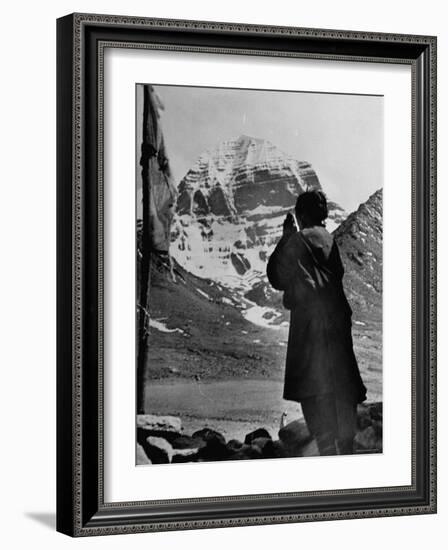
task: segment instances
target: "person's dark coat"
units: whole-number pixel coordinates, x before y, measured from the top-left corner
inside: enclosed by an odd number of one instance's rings
[[[291,311],[291,315],[286,362],[284,393],[284,399],[300,402],[304,398],[331,393],[340,398],[360,402],[366,399],[366,389],[361,379],[353,348],[351,329],[351,317],[352,313],[343,289],[342,282],[344,271],[338,248],[332,237],[324,227],[314,226],[282,237],[269,260],[267,270],[268,278],[273,288],[284,291],[283,300],[285,307]]]

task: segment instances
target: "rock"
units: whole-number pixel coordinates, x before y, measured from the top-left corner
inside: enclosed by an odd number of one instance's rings
[[[140,444],[137,443],[136,448],[136,464],[139,465],[151,464],[152,462],[151,461],[146,454],[143,448]]]
[[[171,463],[180,463],[191,462],[198,458],[198,449],[194,448],[187,448],[183,449],[174,449],[172,458]]]
[[[172,447],[177,450],[180,449],[193,449],[197,450],[205,446],[205,441],[201,438],[197,437],[193,437],[186,435],[181,435],[174,439],[171,443]]]
[[[357,412],[357,423],[358,429],[362,431],[363,430],[372,425],[372,420],[370,415],[370,411],[368,407],[364,405],[358,405]]]
[[[344,286],[350,303],[354,305],[354,310],[358,319],[368,320],[369,326],[373,321],[378,322],[382,316],[383,246],[382,224],[383,206],[383,196],[381,188],[370,196],[368,200],[360,205],[357,210],[349,215],[335,230],[333,235],[338,246],[345,271],[344,278]]]
[[[149,430],[159,431],[180,432],[182,427],[180,418],[172,416],[161,416],[149,414],[138,414],[137,417],[137,427],[143,428]]]
[[[224,444],[217,438],[210,438],[205,447],[199,449],[198,453],[198,457],[205,460],[209,460],[213,461],[224,460],[228,459],[231,453],[225,444]]]
[[[284,445],[281,441],[273,441],[272,439],[262,438],[257,438],[252,442],[252,446],[260,449],[262,453],[262,458],[282,458],[287,456],[287,452]]]
[[[279,438],[285,446],[290,447],[300,447],[304,445],[310,441],[312,437],[307,426],[306,422],[302,419],[298,419],[289,423],[279,430]]]
[[[246,435],[244,443],[249,445],[256,439],[261,438],[268,439],[272,439],[271,435],[269,433],[265,428],[261,428],[249,433]]]
[[[192,437],[202,439],[206,443],[212,440],[215,442],[220,441],[224,446],[226,442],[224,436],[218,432],[212,429],[208,428],[204,428],[193,433]]]
[[[146,454],[150,459],[153,464],[161,464],[170,463],[173,456],[173,449],[170,443],[166,439],[159,437],[150,436],[146,438],[146,443],[144,446],[144,450]]]
[[[321,456],[320,455],[316,440],[313,438],[300,449],[300,456],[307,457]],[[296,455],[288,455],[291,456],[298,456]]]
[[[258,447],[246,444],[244,444],[239,451],[233,454],[228,458],[231,460],[247,460],[258,459],[262,458],[262,452]]]
[[[372,425],[375,431],[376,436],[377,438],[382,440],[383,432],[382,424],[382,420],[372,420]]]
[[[373,420],[382,421],[382,404],[383,403],[379,402],[377,403],[368,404],[370,415]]]
[[[195,452],[194,454],[185,455],[179,454],[174,455],[172,459],[172,463],[185,463],[200,462],[204,462],[207,460],[204,460],[200,457],[198,453]]]
[[[354,447],[355,451],[359,450],[364,451],[369,450],[373,451],[378,449],[379,442],[374,429],[373,426],[369,426],[362,431],[358,432],[355,436],[354,441]]]
[[[227,448],[231,454],[232,453],[239,451],[243,446],[243,444],[242,442],[235,439],[231,439],[227,444]]]
[[[198,452],[198,457],[202,460],[209,460],[213,461],[218,460],[226,460],[231,453],[231,451],[227,448],[224,436],[215,430],[209,428],[205,428],[195,432],[192,437],[203,441],[206,444],[200,448]]]
[[[268,443],[272,443],[272,439],[267,437],[257,437],[250,442],[251,445],[256,447],[259,448],[262,453],[264,448],[265,448]]]
[[[286,450],[284,445],[281,441],[277,440],[276,441],[272,441],[272,445],[269,447],[269,452],[272,453],[272,458],[283,458],[287,456],[286,454]]]
[[[311,442],[312,438],[306,423],[304,419],[298,419],[289,423],[279,430],[279,438],[282,444],[285,455],[289,457],[294,457],[303,456],[306,446]]]
[[[148,436],[160,437],[165,439],[168,441],[172,441],[181,435],[180,433],[182,428],[181,419],[173,416],[161,416],[149,414],[141,414],[137,416],[137,441],[143,445]]]

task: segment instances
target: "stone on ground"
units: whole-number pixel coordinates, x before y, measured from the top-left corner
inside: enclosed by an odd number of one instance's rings
[[[149,414],[141,414],[137,416],[137,439],[142,445],[148,436],[161,437],[169,441],[171,441],[181,435],[180,433],[182,429],[182,423],[180,418],[172,416],[161,416]]]
[[[172,459],[174,453],[173,448],[169,442],[165,439],[160,437],[148,436],[145,443],[144,449],[147,455],[153,464],[161,464],[170,463]]]
[[[253,441],[254,440],[258,438],[263,438],[272,439],[272,438],[268,431],[264,428],[259,428],[254,431],[249,433],[246,435],[244,443],[250,445]]]
[[[137,442],[136,449],[136,464],[139,465],[144,465],[153,463],[151,461],[146,454],[142,446],[138,443]]]

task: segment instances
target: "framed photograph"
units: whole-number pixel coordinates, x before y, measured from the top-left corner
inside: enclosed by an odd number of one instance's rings
[[[58,266],[57,530],[77,536],[432,513],[436,512],[436,37],[83,14],[73,14],[57,20]]]

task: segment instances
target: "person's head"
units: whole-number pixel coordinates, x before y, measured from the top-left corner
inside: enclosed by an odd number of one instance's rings
[[[324,226],[324,221],[328,215],[328,210],[326,197],[322,191],[313,190],[304,192],[298,196],[295,208],[295,214],[301,229],[305,227],[309,227],[317,225]]]

